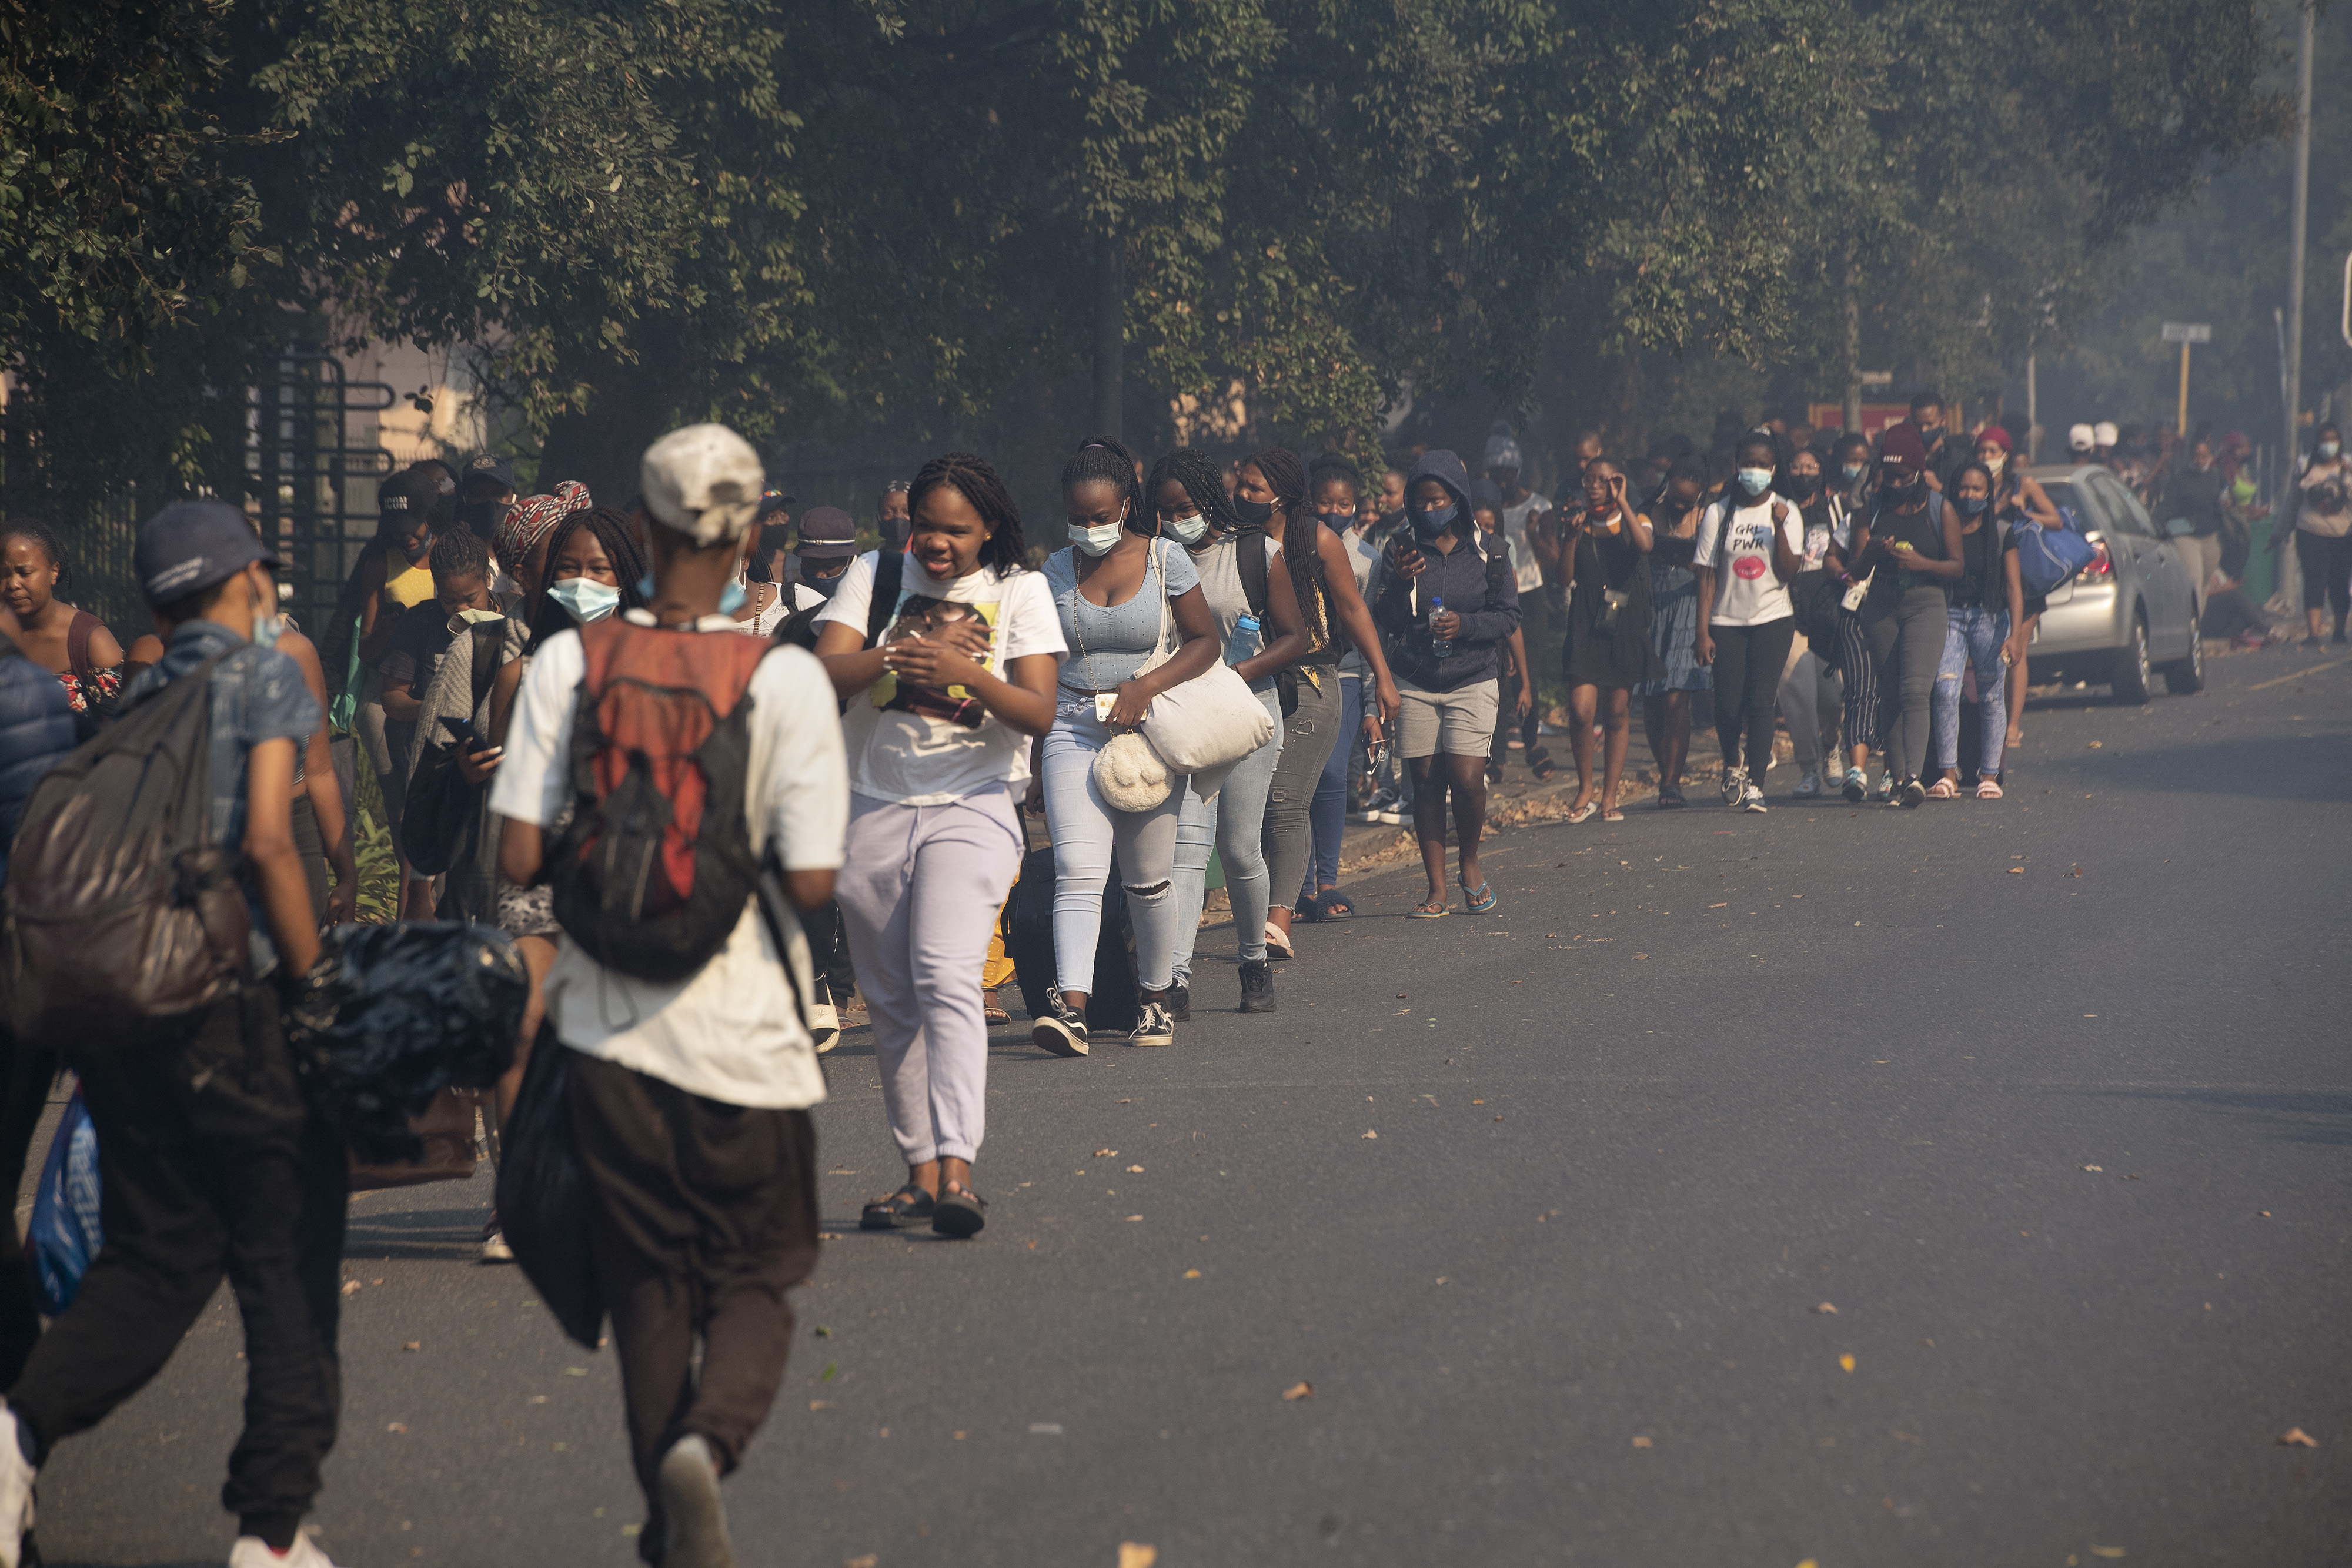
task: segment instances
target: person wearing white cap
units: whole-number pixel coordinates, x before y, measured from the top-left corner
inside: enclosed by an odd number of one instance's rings
[[[730,635],[764,479],[755,453],[735,432],[709,423],[671,433],[646,451],[642,466],[650,576],[645,606],[554,634],[535,654],[518,696],[491,806],[504,819],[500,871],[520,887],[550,880],[563,936],[544,988],[548,1023],[564,1050],[532,1052],[522,1099],[541,1071],[558,1075],[582,1183],[595,1285],[611,1314],[635,1468],[649,1508],[638,1552],[667,1568],[719,1568],[734,1563],[719,1486],[766,1417],[782,1376],[794,1323],[786,1293],[810,1273],[817,1254],[813,1107],[825,1092],[802,1009],[806,951],[793,923],[751,890],[761,864],[783,900],[803,913],[824,904],[842,861],[849,798],[842,732],[824,668],[804,649]],[[572,741],[578,713],[597,726],[589,787],[574,792]],[[606,857],[652,864],[650,876],[600,881]],[[500,1206],[509,1241],[528,1270],[533,1259],[514,1214]],[[551,846],[544,835],[569,803],[575,816]]]
[[[2078,459],[2086,461],[2091,458],[2096,444],[2095,432],[2092,424],[2086,423],[2074,423],[2070,429],[2068,437],[2069,452]]]
[[[2094,462],[2112,465],[2119,438],[2118,425],[2110,421],[2100,421],[2094,427]]]

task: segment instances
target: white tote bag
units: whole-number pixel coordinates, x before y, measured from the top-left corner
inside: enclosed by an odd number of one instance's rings
[[[1235,670],[1220,659],[1202,674],[1153,696],[1142,722],[1142,732],[1174,776],[1229,768],[1263,747],[1275,735],[1275,724],[1263,703]],[[1162,571],[1160,645],[1142,668],[1147,672],[1174,655],[1178,643]],[[1154,540],[1155,564],[1165,542]]]

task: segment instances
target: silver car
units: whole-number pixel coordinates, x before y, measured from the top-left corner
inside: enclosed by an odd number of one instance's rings
[[[2090,465],[2037,467],[2029,471],[2058,507],[2071,510],[2099,551],[2095,559],[2053,592],[2029,651],[2029,677],[2036,683],[2058,680],[2107,684],[2118,703],[2141,704],[2150,697],[2152,670],[2162,670],[2168,691],[2183,695],[2202,690],[2204,678],[2192,570],[2165,530],[2155,524],[2138,499],[2105,467]]]

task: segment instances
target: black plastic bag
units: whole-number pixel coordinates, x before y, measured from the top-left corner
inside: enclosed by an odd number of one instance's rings
[[[587,1197],[573,1149],[565,1097],[570,1051],[544,1027],[533,1046],[513,1112],[502,1126],[495,1201],[502,1232],[520,1266],[568,1336],[591,1350],[597,1348],[604,1311],[591,1257]]]
[[[511,938],[492,927],[469,923],[418,922],[382,925],[340,925],[323,936],[321,956],[289,1003],[286,1030],[312,1107],[344,1136],[362,1163],[415,1162],[423,1147],[409,1124],[446,1088],[488,1088],[509,1068],[530,990],[528,973]]]

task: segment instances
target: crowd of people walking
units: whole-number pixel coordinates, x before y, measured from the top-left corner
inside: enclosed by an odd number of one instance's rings
[[[817,1237],[812,1111],[853,993],[865,1009],[904,1183],[865,1206],[863,1226],[980,1235],[988,1050],[1015,894],[1047,913],[1030,1040],[1055,1056],[1171,1043],[1194,1013],[1213,866],[1229,903],[1240,1013],[1277,1011],[1276,965],[1303,956],[1301,926],[1353,915],[1339,871],[1347,814],[1412,826],[1427,884],[1412,918],[1490,915],[1503,900],[1479,865],[1490,789],[1511,757],[1549,779],[1541,689],[1556,686],[1578,780],[1567,822],[1622,821],[1636,700],[1664,810],[1683,809],[1692,727],[1711,708],[1726,808],[1763,813],[1778,729],[1790,732],[1800,799],[2000,799],[2038,605],[2020,580],[2019,528],[2062,525],[2000,423],[1959,434],[1931,394],[1876,440],[1759,426],[1719,453],[1620,457],[1588,438],[1560,503],[1530,491],[1507,426],[1469,466],[1444,449],[1372,476],[1340,454],[1139,455],[1109,436],[1077,444],[1061,473],[1058,518],[1034,530],[982,456],[949,452],[887,491],[870,549],[838,507],[793,512],[741,437],[713,424],[674,432],[644,454],[641,493],[612,507],[572,481],[524,497],[504,459],[416,464],[382,485],[382,528],[352,570],[332,623],[306,634],[281,616],[275,558],[238,509],[207,499],[167,506],[142,530],[136,568],[156,631],[130,643],[69,603],[67,552],[38,525],[0,528],[5,632],[21,658],[0,659],[0,846],[43,777],[95,724],[202,681],[209,716],[203,820],[233,857],[254,936],[238,988],[136,1051],[67,1049],[98,1134],[108,1234],[73,1305],[43,1333],[12,1231],[0,1273],[0,1568],[19,1563],[40,1462],[151,1378],[226,1274],[245,1312],[252,1393],[223,1501],[240,1519],[233,1568],[327,1561],[301,1530],[338,1418],[334,1289],[350,1168],[288,1064],[280,998],[353,908],[356,807],[328,736],[350,735],[379,786],[405,917],[477,921],[510,937],[531,981],[513,1062],[484,1112],[496,1135],[533,1075],[558,1073],[600,1296],[621,1362],[631,1456],[647,1500],[643,1556],[673,1568],[731,1563],[719,1490],[775,1397]],[[2344,639],[2348,467],[2330,428],[2290,492],[2314,638],[2329,605]],[[18,1171],[58,1054],[13,1040],[2,1125]],[[2200,443],[2169,482],[2219,538],[2239,478]],[[1101,977],[1131,961],[1132,1018],[1100,1016]],[[1041,817],[1051,873],[1017,888]],[[1961,778],[1961,723],[1974,707],[1974,778]],[[483,1259],[516,1255],[494,1215]]]

